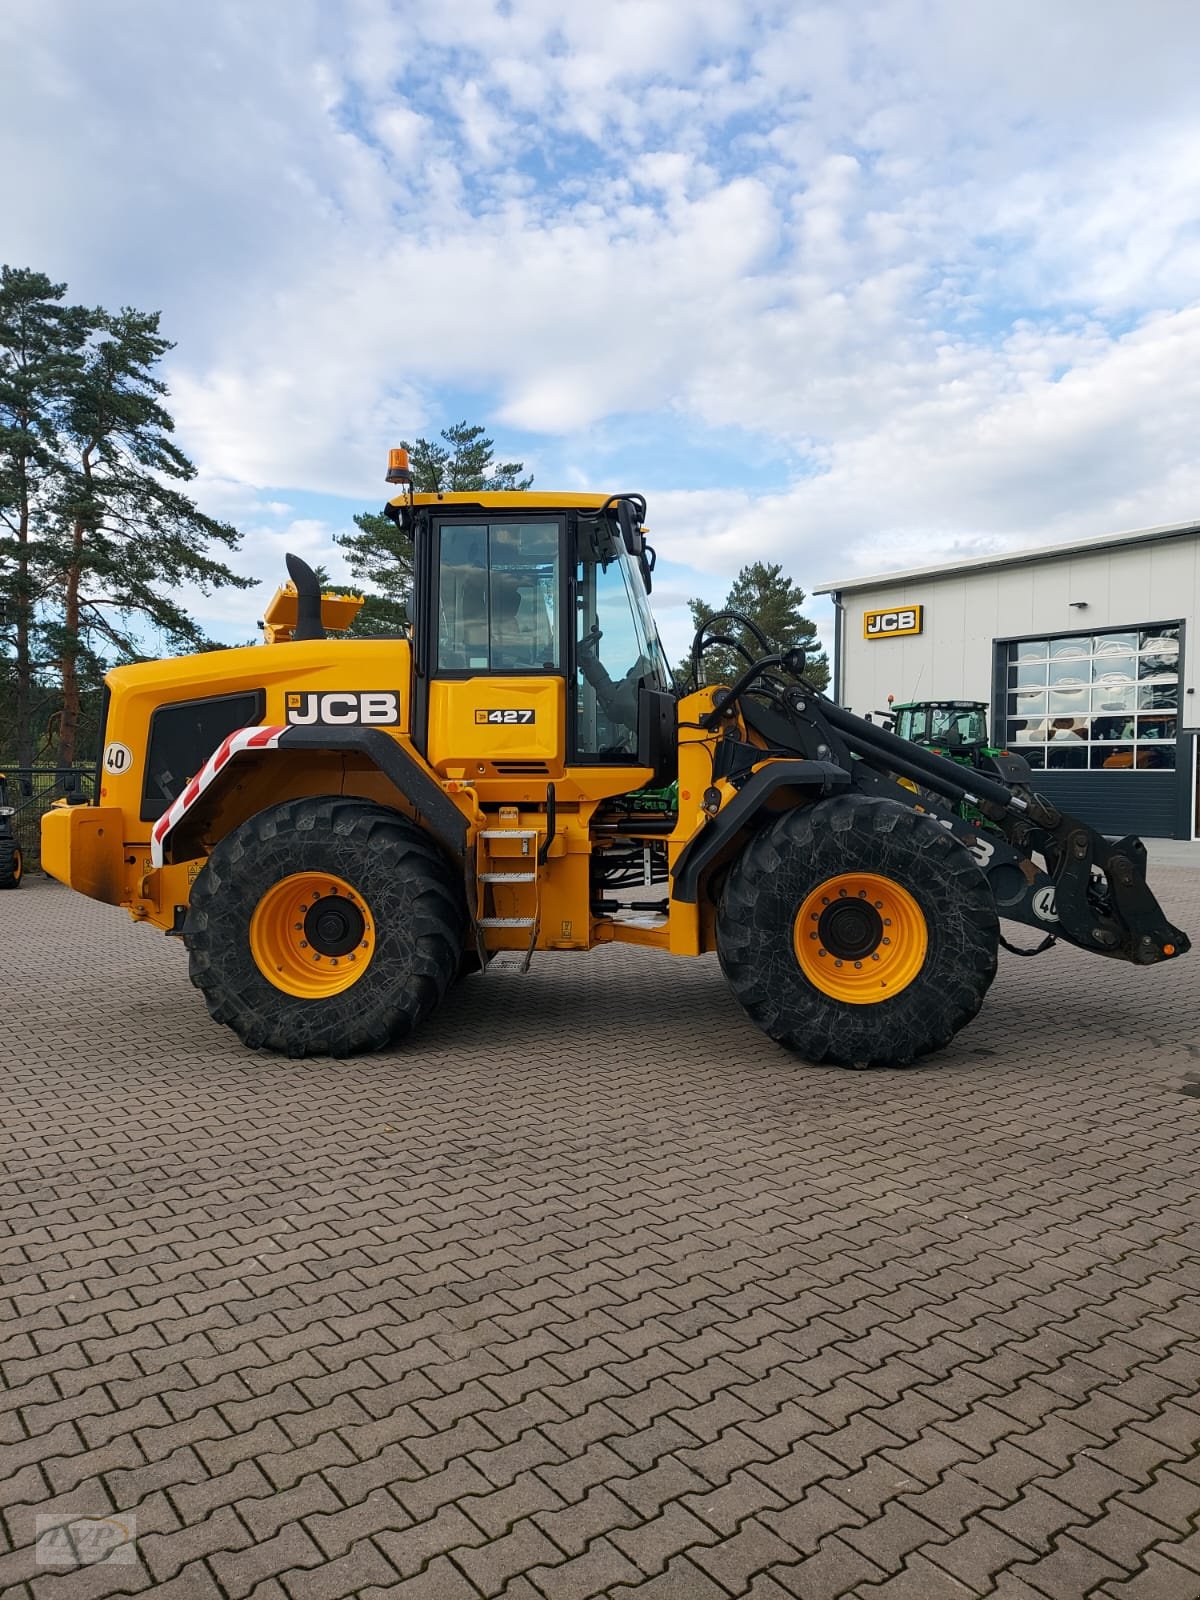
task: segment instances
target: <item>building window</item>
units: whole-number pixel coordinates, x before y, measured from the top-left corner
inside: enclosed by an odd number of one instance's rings
[[[1047,639],[1018,640],[1006,644],[1006,742],[1035,768],[1054,770],[1158,770],[1174,768],[1179,699],[1179,623],[1170,623],[1139,629]]]

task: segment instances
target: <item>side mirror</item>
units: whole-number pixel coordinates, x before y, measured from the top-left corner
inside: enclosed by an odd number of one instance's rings
[[[787,673],[792,676],[798,678],[802,677],[806,669],[807,661],[806,650],[802,647],[796,646],[788,649],[783,655],[782,665]]]
[[[650,593],[652,589],[652,574],[656,558],[654,552],[647,544],[644,532],[635,517],[635,510],[638,515],[644,514],[645,503],[638,497],[619,497],[616,502],[619,531],[626,550],[638,563],[646,592]],[[635,500],[639,503],[631,508]]]
[[[608,556],[607,529],[599,517],[586,517],[580,514],[577,525],[577,538],[578,558],[582,561],[590,561],[598,563],[607,562]]]
[[[616,500],[617,519],[622,541],[628,554],[636,559],[640,556],[640,546],[644,542],[640,530],[634,520],[628,501],[622,498]]]

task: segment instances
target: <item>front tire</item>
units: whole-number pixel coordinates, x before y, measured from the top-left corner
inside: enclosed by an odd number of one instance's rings
[[[23,857],[19,845],[12,839],[0,840],[0,890],[19,889],[23,876]]]
[[[275,1050],[293,1057],[320,1055],[344,1056],[382,1047],[414,1030],[436,1007],[457,970],[463,947],[465,908],[461,880],[425,832],[403,815],[371,803],[339,796],[290,800],[251,817],[218,844],[193,886],[185,933],[192,982],[202,991],[212,1017],[234,1029],[249,1047]]]
[[[932,819],[895,802],[850,794],[785,814],[752,839],[729,872],[718,907],[717,941],[720,964],[738,1001],[764,1033],[813,1062],[860,1068],[907,1065],[945,1044],[976,1015],[996,971],[999,928],[993,896],[979,867],[961,843]]]

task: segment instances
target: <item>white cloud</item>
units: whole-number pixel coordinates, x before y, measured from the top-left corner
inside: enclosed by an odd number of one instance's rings
[[[654,417],[656,436],[735,428],[770,440],[795,477],[766,494],[747,491],[731,457],[727,492],[693,494],[665,451],[653,507],[664,556],[687,533],[687,562],[720,583],[749,555],[784,557],[804,581],[1009,541],[1067,536],[1194,515],[1200,263],[1200,121],[1192,81],[1200,13],[1182,0],[1066,0],[985,8],[944,0],[894,0],[865,6],[738,0],[455,0],[293,0],[287,16],[217,0],[199,14],[180,0],[106,0],[106,26],[83,29],[68,0],[11,0],[0,14],[0,52],[21,61],[0,116],[13,156],[0,163],[0,190],[13,258],[46,267],[88,298],[163,306],[172,338],[172,405],[211,509],[260,527],[264,489],[371,494],[386,445],[440,425],[460,402],[495,427],[542,435],[544,465],[576,486],[609,418]]]
[[[203,626],[222,642],[253,639],[266,605],[278,586],[287,580],[285,555],[292,552],[314,566],[323,565],[333,582],[346,582],[349,576],[341,552],[333,542],[335,532],[346,531],[320,518],[291,518],[285,522],[241,521],[243,538],[237,559],[238,572],[255,580],[255,588],[238,591],[222,591],[194,597],[191,608]]]
[[[384,106],[377,111],[372,124],[375,135],[391,157],[396,161],[402,170],[407,171],[420,154],[430,131],[428,119],[416,112],[408,105],[396,103]]]
[[[1200,464],[1194,450],[1195,420],[1200,408],[1200,306],[1155,318],[1118,340],[1100,343],[1085,330],[1078,338],[1077,363],[1062,376],[1027,368],[1027,333],[1018,332],[992,362],[971,364],[956,350],[946,357],[955,377],[832,452],[826,469],[773,496],[657,495],[654,504],[656,532],[664,554],[686,546],[692,566],[718,574],[728,573],[747,556],[781,560],[806,584],[896,566],[981,553],[1007,542],[1024,545],[1188,519],[1200,508]],[[1172,403],[1160,404],[1164,387]]]

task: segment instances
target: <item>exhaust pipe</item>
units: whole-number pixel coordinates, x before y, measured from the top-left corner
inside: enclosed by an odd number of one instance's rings
[[[295,641],[324,640],[327,636],[322,622],[320,584],[314,571],[308,564],[294,554],[288,553],[285,558],[288,574],[296,589],[297,597],[297,618],[292,637]]]

